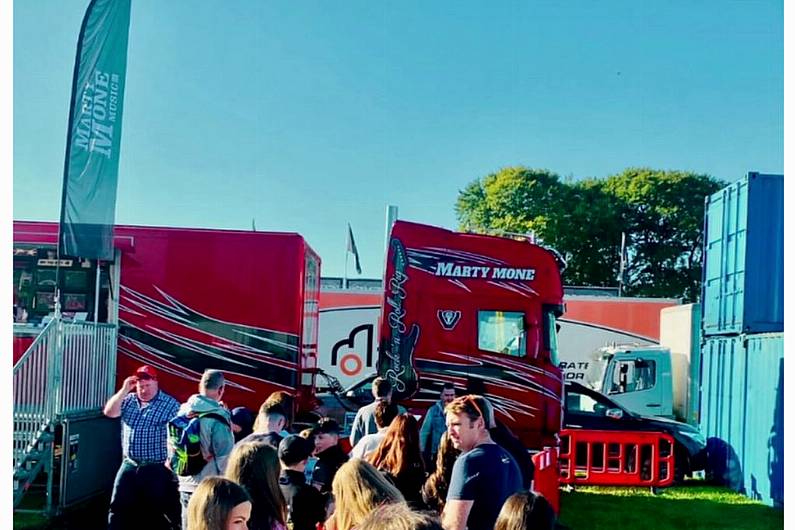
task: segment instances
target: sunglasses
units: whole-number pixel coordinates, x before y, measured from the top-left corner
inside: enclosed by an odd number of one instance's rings
[[[150,380],[155,379],[150,376],[150,375],[143,373],[139,373],[141,374],[136,374],[137,379],[142,380]]]
[[[473,395],[464,395],[463,398],[464,402],[469,403],[474,407],[480,417],[483,419],[484,423],[486,422],[486,418]]]

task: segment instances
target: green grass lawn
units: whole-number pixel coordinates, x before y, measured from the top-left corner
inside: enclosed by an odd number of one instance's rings
[[[783,510],[771,508],[723,488],[687,484],[680,487],[668,488],[654,495],[646,488],[579,487],[573,492],[561,492],[561,522],[573,530],[621,530],[642,529],[646,530],[725,529],[783,529]]]

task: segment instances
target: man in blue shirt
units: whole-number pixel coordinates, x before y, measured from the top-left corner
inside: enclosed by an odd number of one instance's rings
[[[177,530],[181,525],[181,509],[176,476],[165,465],[167,457],[167,424],[178,412],[179,404],[174,398],[159,389],[156,370],[149,366],[142,366],[133,375],[125,379],[120,390],[109,399],[104,408],[104,414],[111,418],[121,417],[123,459],[115,480],[110,506],[108,521],[110,530],[140,527],[141,516],[145,513],[149,530],[160,529]]]
[[[453,400],[446,408],[446,418],[449,436],[454,446],[462,452],[454,464],[446,502],[442,516],[443,530],[492,530],[498,515],[506,499],[522,489],[522,476],[516,463],[509,453],[493,442],[488,430],[490,419],[485,398],[475,395],[466,395]]]
[[[422,424],[420,431],[420,447],[425,463],[427,469],[433,471],[436,467],[436,457],[440,440],[447,428],[444,408],[455,399],[455,389],[453,383],[445,382],[440,393],[440,400],[433,404],[428,410]]]

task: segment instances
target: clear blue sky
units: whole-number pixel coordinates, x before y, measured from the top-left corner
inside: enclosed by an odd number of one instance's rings
[[[547,168],[563,176],[603,177],[633,166],[690,170],[733,181],[748,171],[783,172],[783,1],[587,1],[455,2],[403,1],[288,2],[197,0],[133,0],[117,208],[117,223],[249,229],[255,217],[257,229],[301,232],[322,257],[324,275],[343,275],[347,221],[352,224],[366,277],[380,277],[383,257],[385,206],[398,205],[400,218],[455,228],[454,204],[459,190],[471,181],[509,165]],[[13,110],[14,218],[57,220],[59,211],[67,117],[76,40],[88,0],[27,0],[14,2]]]

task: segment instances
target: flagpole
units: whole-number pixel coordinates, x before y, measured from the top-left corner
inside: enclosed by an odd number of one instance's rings
[[[626,268],[625,259],[626,233],[622,231],[621,237],[620,260],[620,266],[618,282],[619,285],[618,296],[621,297],[623,293],[624,276],[625,266]]]
[[[98,322],[98,312],[99,304],[100,286],[101,260],[97,259],[96,267],[95,286],[94,309],[94,323],[97,324]]]
[[[347,249],[347,245],[346,243],[345,258],[345,263],[343,281],[343,289],[347,289],[347,270],[348,266],[349,252]]]

